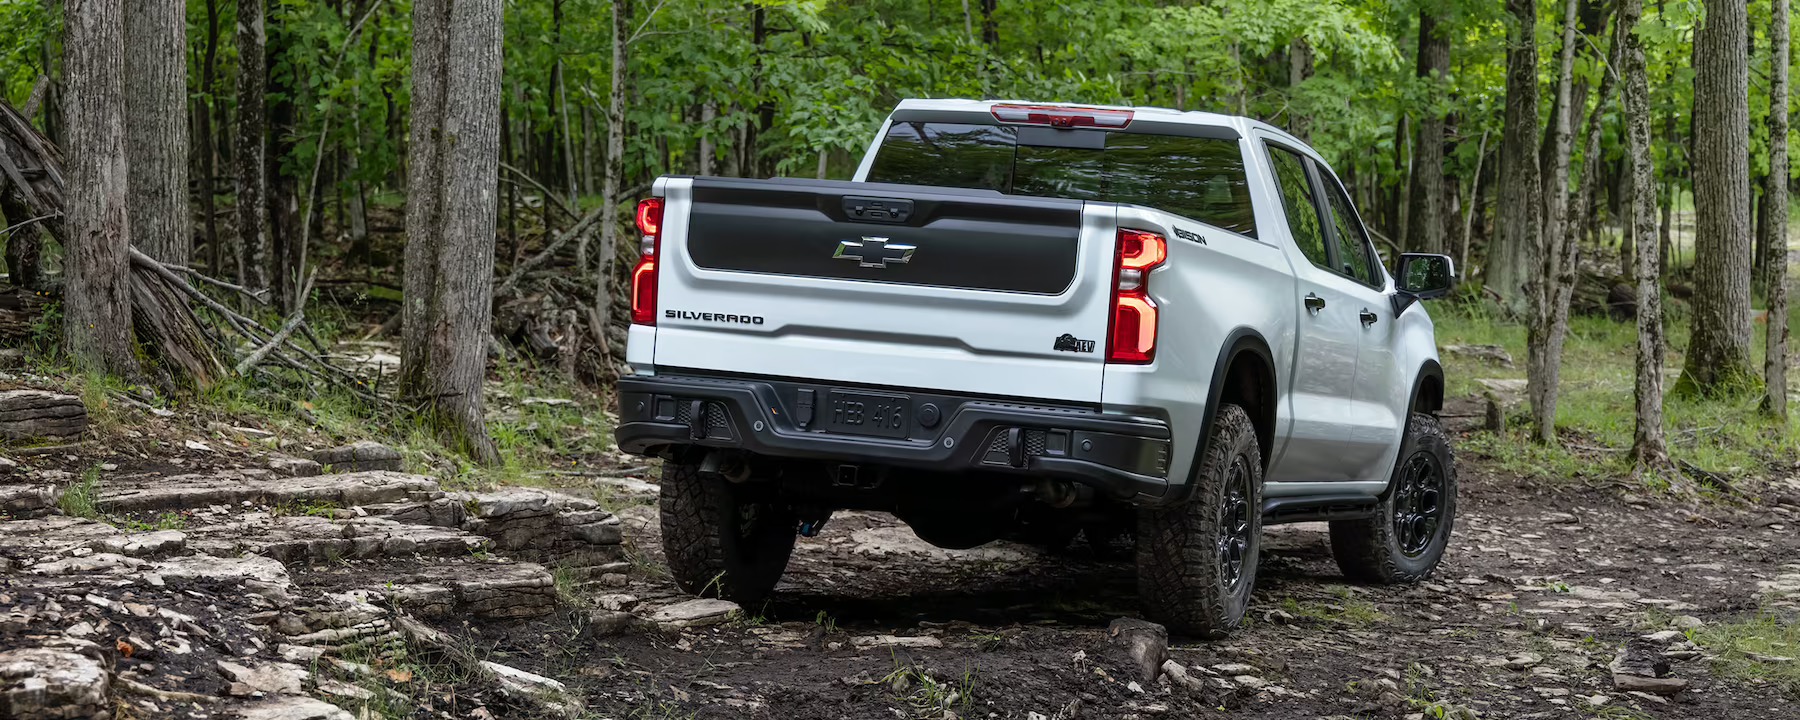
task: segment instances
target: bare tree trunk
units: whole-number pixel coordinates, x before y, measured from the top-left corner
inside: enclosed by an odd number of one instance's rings
[[[1642,10],[1642,0],[1621,0],[1614,43],[1624,43],[1623,84],[1623,112],[1632,194],[1625,229],[1639,249],[1635,270],[1638,338],[1636,357],[1635,424],[1632,456],[1639,469],[1659,469],[1668,462],[1663,429],[1663,371],[1664,353],[1658,244],[1653,241],[1652,230],[1656,225],[1658,191],[1651,151],[1650,111],[1643,43],[1634,30]]]
[[[1750,295],[1752,238],[1749,218],[1750,192],[1748,160],[1749,118],[1748,103],[1747,12],[1745,0],[1706,0],[1703,24],[1696,30],[1692,176],[1696,216],[1696,272],[1690,340],[1684,371],[1675,389],[1707,393],[1748,391],[1758,380],[1751,363],[1752,320]]]
[[[501,0],[414,0],[413,95],[411,165],[414,175],[409,184],[403,330],[402,393],[421,402],[429,419],[450,444],[460,447],[479,462],[493,465],[501,459],[484,426],[482,389],[487,367],[497,203],[503,13]]]
[[[1567,230],[1569,159],[1571,148],[1571,90],[1573,78],[1578,0],[1566,0],[1566,5],[1557,95],[1550,133],[1553,146],[1549,178],[1546,183],[1544,225],[1539,237],[1540,271],[1526,286],[1531,308],[1531,320],[1528,326],[1528,391],[1531,401],[1535,440],[1544,443],[1555,442],[1555,415],[1558,390],[1560,357],[1566,329],[1566,294],[1562,289],[1565,282],[1572,288],[1575,273],[1576,247],[1563,241]],[[1564,323],[1556,322],[1560,314]]]
[[[238,70],[236,86],[236,126],[232,159],[235,172],[237,213],[239,234],[238,281],[253,292],[269,288],[269,234],[267,208],[266,142],[267,114],[264,95],[267,80],[266,59],[266,23],[265,0],[238,0],[237,30]]]
[[[1763,406],[1767,412],[1785,423],[1787,416],[1786,362],[1788,338],[1787,305],[1788,145],[1789,122],[1790,0],[1773,0],[1771,80],[1769,126],[1769,170],[1763,201],[1767,209],[1766,245],[1768,249],[1766,261],[1768,317],[1765,368],[1766,398]]]
[[[188,186],[187,79],[185,2],[139,0],[124,3],[126,70],[125,112],[132,119],[125,126],[129,181],[128,200],[133,241],[151,257],[166,263],[188,264],[192,251]]]
[[[615,214],[621,200],[624,145],[624,107],[628,77],[627,52],[632,8],[630,0],[615,0],[613,4],[611,85],[607,110],[607,143],[602,194],[603,207],[608,214],[602,224],[594,302],[599,325],[595,332],[604,332],[610,323],[612,266],[617,250],[619,227]]]
[[[1472,242],[1472,233],[1480,196],[1480,182],[1486,154],[1488,132],[1484,131],[1478,146],[1477,161],[1474,171],[1470,178],[1470,191],[1462,227],[1457,268],[1467,268],[1470,247]]]
[[[1538,162],[1538,103],[1536,29],[1536,4],[1531,0],[1507,0],[1506,6],[1515,19],[1508,27],[1507,85],[1503,135],[1501,142],[1497,215],[1498,231],[1489,253],[1485,283],[1487,289],[1500,296],[1505,307],[1516,314],[1526,308],[1525,284],[1531,271],[1541,230],[1540,169]]]
[[[1412,165],[1411,186],[1405,235],[1406,247],[1418,252],[1444,253],[1444,218],[1446,199],[1443,191],[1445,124],[1444,115],[1435,108],[1428,108],[1421,114]],[[1417,76],[1436,87],[1446,80],[1449,73],[1449,39],[1439,27],[1439,18],[1422,9],[1419,19],[1419,36]]]
[[[295,98],[300,85],[299,69],[290,67],[286,73],[275,73],[280,57],[289,45],[299,42],[292,27],[275,27],[269,34],[269,51],[266,57],[268,70],[266,95],[272,99],[268,113],[268,152],[265,158],[268,196],[267,200],[272,264],[270,275],[277,307],[289,315],[303,303],[297,296],[302,279],[300,273],[307,238],[303,229],[301,190],[296,171],[283,172],[284,160],[293,156],[297,141],[298,109]],[[307,189],[307,213],[312,208],[314,189]]]
[[[209,272],[216,277],[228,277],[223,268],[223,255],[217,226],[215,189],[217,153],[215,131],[212,120],[215,105],[220,104],[216,94],[215,79],[220,32],[217,0],[206,0],[207,14],[207,33],[201,69],[201,98],[197,117],[199,128],[196,134],[200,142],[200,179],[199,186]]]
[[[1303,140],[1309,139],[1310,119],[1294,110],[1294,100],[1297,90],[1313,73],[1313,57],[1311,47],[1304,37],[1291,40],[1288,50],[1288,85],[1290,106],[1288,128],[1290,133]],[[1183,109],[1186,80],[1184,78],[1177,87],[1177,109]]]
[[[122,4],[116,0],[65,0],[65,78],[64,109],[69,182],[66,215],[63,306],[65,351],[83,368],[133,379],[140,373],[133,346],[129,270],[128,174],[124,132],[124,58]]]
[[[567,83],[562,56],[562,10],[563,0],[552,0],[552,12],[557,56],[552,69],[554,89],[560,118],[560,130],[564,160],[565,181],[571,207],[577,207],[581,190],[577,169],[574,140],[569,117]]]

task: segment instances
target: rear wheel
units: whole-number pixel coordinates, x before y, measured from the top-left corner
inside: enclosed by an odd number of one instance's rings
[[[1247,413],[1237,405],[1222,405],[1219,410],[1189,501],[1176,507],[1144,509],[1139,514],[1137,557],[1139,593],[1148,615],[1177,632],[1213,639],[1225,637],[1241,623],[1254,587],[1260,547],[1262,474],[1261,455],[1255,429]]]
[[[681,589],[692,594],[726,599],[743,604],[755,604],[767,596],[783,574],[796,540],[797,516],[789,505],[753,495],[754,486],[732,484],[717,474],[700,472],[698,465],[668,462],[663,467],[660,495],[660,514],[664,552],[672,576]]]
[[[1338,565],[1347,577],[1357,581],[1387,584],[1416,582],[1430,575],[1441,560],[1453,531],[1457,488],[1454,458],[1438,417],[1424,414],[1410,415],[1406,440],[1398,457],[1388,489],[1379,502],[1375,516],[1367,519],[1335,521],[1330,524],[1330,544]]]

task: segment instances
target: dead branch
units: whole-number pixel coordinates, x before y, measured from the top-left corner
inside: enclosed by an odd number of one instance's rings
[[[303,323],[305,318],[304,304],[297,308],[268,342],[257,348],[242,360],[234,369],[236,375],[242,376],[258,365],[274,350],[287,340],[298,327]],[[304,298],[309,293],[317,274],[316,269],[311,272],[302,288],[299,297]]]
[[[538,190],[545,197],[545,202],[552,203],[572,220],[581,220],[580,214],[570,207],[559,197],[536,179],[527,174],[522,170],[504,162],[499,167],[510,172]]]
[[[605,207],[588,214],[567,231],[557,233],[555,238],[541,251],[513,268],[495,292],[495,297],[503,297],[509,295],[524,274],[547,262],[570,240],[585,233],[605,215]]]

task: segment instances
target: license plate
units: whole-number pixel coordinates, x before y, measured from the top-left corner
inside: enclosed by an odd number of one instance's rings
[[[824,427],[827,431],[895,438],[903,438],[908,436],[910,399],[906,396],[886,395],[855,392],[830,391],[824,414]]]

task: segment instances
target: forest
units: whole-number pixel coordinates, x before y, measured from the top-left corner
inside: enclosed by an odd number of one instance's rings
[[[1800,426],[1791,420],[1796,222],[1790,0],[0,0],[0,717],[163,718],[1019,718],[1791,718],[1800,699]],[[1261,494],[1273,419],[1200,426],[1236,443],[1221,504],[1136,505],[1028,475],[1023,426],[997,451],[1017,473],[967,472],[1003,497],[992,534],[941,544],[894,507],[811,507],[735,453],[635,455],[615,433],[649,408],[625,349],[644,329],[633,281],[655,258],[664,176],[849,180],[901,100],[959,98],[1201,112],[1259,120],[1312,146],[1341,181],[1329,217],[1360,216],[1390,274],[1407,252],[1449,256],[1458,283],[1426,306],[1443,368],[1433,407],[1401,404],[1392,478],[1262,528],[1283,506]],[[1161,569],[1241,605],[1199,636],[1139,608]],[[1111,301],[1136,291],[1169,256],[1155,233],[1119,229]],[[728,553],[754,557],[766,596],[736,602],[711,563]],[[686,439],[711,440],[712,406],[682,400]],[[962,531],[992,517],[940,501],[937,530]],[[1030,512],[1074,520],[1033,537]],[[1094,352],[1094,341],[1064,334],[1053,351]],[[1426,556],[1387,543],[1413,530]],[[1311,156],[1291,166],[1325,189]],[[970,405],[1020,398],[987,387]],[[1425,564],[1402,579],[1393,552]]]
[[[494,236],[455,240],[491,260],[459,268],[490,279],[491,299],[458,299],[463,307],[492,306],[491,338],[600,386],[618,371],[632,206],[659,174],[848,177],[888,108],[905,97],[1019,98],[1208,111],[1260,118],[1312,143],[1343,177],[1385,253],[1434,250],[1457,258],[1466,281],[1459,305],[1527,328],[1532,436],[1554,442],[1557,377],[1569,312],[1644,316],[1646,329],[1692,326],[1680,390],[1750,396],[1785,363],[1756,367],[1752,318],[1784,317],[1787,207],[1787,3],[1619,2],[1064,2],[1014,1],[503,2],[491,11],[498,68],[468,69],[459,46],[444,73],[499,72],[498,112],[468,117],[497,124],[496,157],[422,168],[420,98],[421,6],[381,0],[192,1],[112,18],[48,0],[0,7],[0,84],[20,120],[8,142],[19,148],[34,129],[78,166],[83,149],[83,57],[124,73],[100,87],[123,92],[94,106],[119,115],[131,184],[128,242],[161,262],[240,290],[240,309],[273,325],[323,298],[388,316],[383,332],[405,324],[391,305],[409,292],[400,267],[415,252],[420,179],[495,200]],[[21,196],[8,193],[6,259],[13,286],[49,289],[76,255]],[[419,394],[436,372],[402,375],[402,394]],[[98,358],[77,342],[62,351],[83,366]],[[1635,265],[1652,257],[1654,274],[1640,288]],[[193,369],[165,375],[165,385],[193,382]],[[489,463],[498,459],[480,440],[469,447]],[[1785,392],[1764,404],[1785,416]],[[85,317],[65,300],[65,324]],[[1647,352],[1668,345],[1647,332]],[[1676,301],[1659,320],[1661,295]]]

